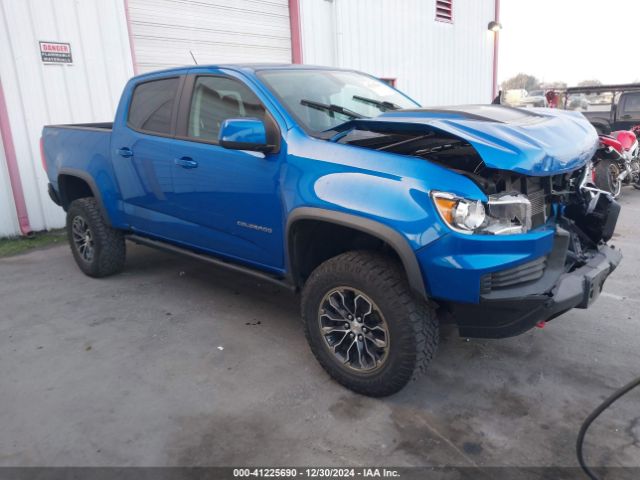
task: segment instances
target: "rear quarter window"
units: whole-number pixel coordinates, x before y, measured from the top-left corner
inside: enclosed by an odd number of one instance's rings
[[[624,112],[640,112],[640,92],[636,93],[629,93],[625,94],[624,98],[623,109]]]
[[[150,81],[142,83],[136,86],[134,90],[129,110],[128,121],[130,127],[134,129],[152,133],[165,134],[171,134],[171,122],[174,105],[179,83],[179,78],[170,78]]]

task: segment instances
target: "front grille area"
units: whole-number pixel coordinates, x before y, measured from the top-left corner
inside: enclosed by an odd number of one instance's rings
[[[494,290],[502,289],[512,287],[516,285],[537,280],[543,276],[546,267],[547,257],[541,257],[513,268],[497,272],[493,272],[485,275],[481,278],[481,294],[487,294]]]

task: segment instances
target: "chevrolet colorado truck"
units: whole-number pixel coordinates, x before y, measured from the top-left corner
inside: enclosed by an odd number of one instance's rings
[[[45,126],[41,145],[51,198],[67,212],[67,230],[72,253],[80,269],[91,277],[104,277],[124,269],[126,240],[195,257],[300,291],[304,330],[314,356],[336,381],[357,392],[375,397],[393,394],[424,369],[435,354],[441,322],[455,322],[463,337],[499,338],[520,334],[575,307],[586,308],[597,298],[605,280],[622,259],[619,251],[605,244],[612,237],[620,206],[608,196],[589,185],[588,163],[599,143],[595,129],[579,113],[545,109],[524,109],[487,105],[425,109],[405,95],[369,75],[349,70],[289,65],[222,65],[177,68],[133,77],[125,87],[113,123]]]

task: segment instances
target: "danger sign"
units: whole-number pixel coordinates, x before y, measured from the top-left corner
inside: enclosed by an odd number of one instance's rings
[[[69,64],[73,63],[71,51],[70,43],[51,42],[47,42],[39,41],[41,57],[43,63],[60,63]]]

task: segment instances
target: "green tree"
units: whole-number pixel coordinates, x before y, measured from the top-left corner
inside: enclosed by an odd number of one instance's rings
[[[540,80],[535,76],[523,73],[520,73],[515,76],[502,82],[502,90],[504,91],[512,89],[525,89],[529,91],[538,89],[540,85]]]

